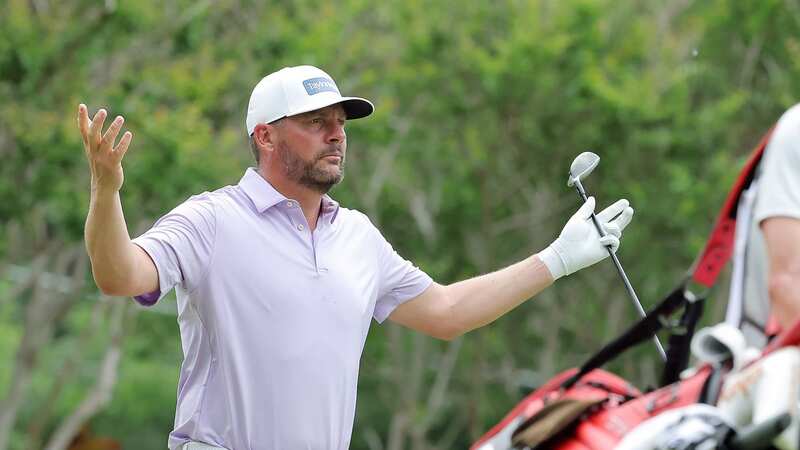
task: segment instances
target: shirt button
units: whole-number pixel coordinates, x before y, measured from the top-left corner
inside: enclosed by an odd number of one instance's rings
[[[290,201],[287,201],[286,204],[286,206],[290,208],[294,207],[294,202]]]
[[[298,223],[297,228],[299,231],[303,231],[305,227],[303,226],[305,225],[299,224]]]

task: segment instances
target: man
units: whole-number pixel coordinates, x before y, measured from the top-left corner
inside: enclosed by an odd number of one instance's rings
[[[768,321],[785,331],[800,319],[800,104],[788,110],[779,120],[769,139],[756,180],[740,201],[737,219],[737,243],[729,304],[726,323],[740,328],[748,346],[755,348],[763,348],[770,333]],[[740,428],[753,424],[759,424],[787,411],[792,417],[791,424],[773,441],[773,445],[784,450],[798,448],[799,418],[797,380],[800,375],[800,350],[794,345],[776,351],[748,366],[734,367],[735,371],[727,375],[717,405],[730,422]]]
[[[769,317],[781,328],[786,329],[800,318],[800,103],[786,111],[776,125],[764,154],[754,187],[745,195],[741,204],[739,217],[743,221],[744,227],[737,227],[737,240],[744,242],[733,263],[742,270],[735,269],[726,322],[741,328],[749,344],[760,347],[766,343],[764,332]],[[738,289],[739,283],[744,288]]]
[[[162,218],[147,232],[131,242],[126,228],[118,192],[124,182],[121,161],[133,137],[129,131],[113,146],[124,120],[118,116],[105,133],[101,133],[107,112],[100,110],[90,123],[86,107],[79,105],[78,120],[92,174],[91,202],[84,235],[96,283],[107,295],[134,296],[143,304],[152,304],[175,286],[184,356],[179,384],[175,427],[169,438],[169,448],[286,449],[346,449],[349,445],[354,415],[359,361],[371,319],[394,322],[441,339],[450,339],[489,323],[562,277],[607,257],[606,245],[616,251],[621,233],[630,221],[634,211],[622,199],[597,215],[608,233],[600,238],[589,219],[595,200],[590,198],[568,222],[560,236],[546,250],[499,271],[446,286],[435,283],[426,274],[399,256],[363,214],[340,206],[325,193],[342,179],[347,147],[345,122],[370,115],[374,106],[364,98],[342,97],[332,77],[313,66],[286,67],[265,77],[253,89],[245,121],[257,167],[248,169],[238,184],[192,197]]]
[[[779,121],[766,150],[758,197],[755,208],[755,222],[761,226],[768,257],[769,274],[767,283],[772,313],[782,328],[786,329],[800,318],[800,103],[787,111]]]

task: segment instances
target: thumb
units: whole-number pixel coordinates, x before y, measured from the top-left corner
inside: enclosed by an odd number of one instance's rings
[[[587,199],[586,201],[576,213],[575,215],[581,219],[585,220],[589,218],[594,211],[595,205],[595,200],[593,196]]]

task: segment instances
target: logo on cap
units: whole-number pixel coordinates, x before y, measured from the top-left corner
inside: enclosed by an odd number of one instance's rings
[[[328,91],[333,92],[338,94],[339,92],[335,84],[331,79],[323,77],[318,77],[309,79],[303,81],[304,88],[309,95],[314,95],[318,93]]]

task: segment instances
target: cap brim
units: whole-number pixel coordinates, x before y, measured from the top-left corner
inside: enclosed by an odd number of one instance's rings
[[[369,101],[365,99],[356,97],[343,97],[343,101],[341,103],[345,111],[347,119],[350,120],[362,118],[371,115],[374,110],[374,105]]]

